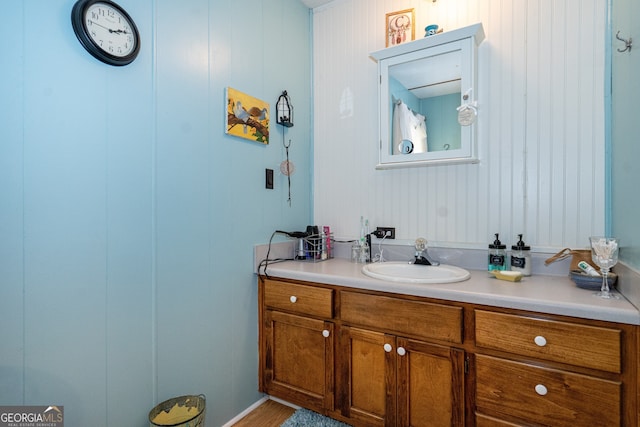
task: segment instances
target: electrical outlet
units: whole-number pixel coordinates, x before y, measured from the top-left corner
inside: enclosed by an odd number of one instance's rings
[[[376,237],[381,238],[385,237],[387,239],[395,239],[395,228],[393,227],[376,227],[376,232],[375,230],[374,234]]]
[[[273,169],[268,169],[268,167],[265,171],[265,188],[268,189],[273,189],[274,187],[274,173]]]

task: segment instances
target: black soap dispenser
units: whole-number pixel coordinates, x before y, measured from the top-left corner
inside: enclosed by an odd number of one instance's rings
[[[489,245],[488,264],[488,271],[497,270],[506,270],[507,265],[506,262],[506,246],[499,239],[499,235],[500,234],[496,233],[494,242]]]

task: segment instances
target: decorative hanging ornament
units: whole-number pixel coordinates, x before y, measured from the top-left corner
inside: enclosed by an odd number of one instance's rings
[[[458,121],[460,125],[464,126],[468,126],[472,125],[475,121],[477,116],[477,110],[475,106],[471,104],[466,104],[457,108],[458,112]]]
[[[283,135],[283,145],[286,151],[286,160],[282,161],[280,165],[280,170],[283,175],[287,176],[288,184],[288,202],[291,207],[291,175],[295,172],[295,167],[293,163],[289,159],[289,148],[291,144],[291,139],[288,144],[285,144],[284,139],[284,133]]]
[[[283,161],[282,161],[280,165],[280,171],[283,175],[288,177],[294,174],[295,172],[295,164],[289,160],[288,159]]]
[[[475,121],[477,117],[477,101],[470,101],[471,94],[473,90],[471,87],[463,96],[464,103],[457,108],[458,114],[458,121],[460,125],[464,126],[468,126],[472,125]]]
[[[286,90],[284,90],[278,99],[276,106],[277,114],[277,123],[285,127],[293,127],[293,106],[288,95]]]

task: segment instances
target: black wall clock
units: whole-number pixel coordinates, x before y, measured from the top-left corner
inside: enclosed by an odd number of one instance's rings
[[[123,66],[132,62],[138,54],[140,47],[140,38],[138,30],[134,22],[125,10],[115,3],[109,0],[78,0],[73,7],[71,14],[72,25],[77,38],[86,50],[97,59],[110,65]]]

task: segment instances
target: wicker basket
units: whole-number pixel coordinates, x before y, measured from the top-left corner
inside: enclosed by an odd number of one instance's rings
[[[205,395],[187,395],[174,398],[165,401],[159,404],[149,412],[149,417],[150,427],[162,426],[183,427],[204,427],[205,423],[206,402]],[[163,412],[168,415],[174,407],[184,407],[191,408],[195,410],[194,414],[189,415],[166,422],[160,422],[157,417]]]

